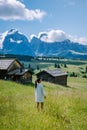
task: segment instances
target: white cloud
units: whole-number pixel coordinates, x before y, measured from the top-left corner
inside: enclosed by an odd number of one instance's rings
[[[66,38],[66,33],[64,31],[60,30],[52,30],[48,32],[42,32],[38,34],[38,38],[39,38],[43,41],[52,42],[56,42],[56,41],[60,42],[65,40],[67,37]]]
[[[80,37],[79,39],[79,43],[82,43],[87,44],[87,38],[84,37]]]
[[[87,45],[87,38],[85,37],[80,37],[68,35],[68,39],[69,39],[74,42],[77,42],[81,44]]]
[[[69,34],[68,34],[65,32],[61,30],[50,30],[52,31],[45,32],[41,32],[37,35],[39,36],[34,35],[34,34],[30,36],[30,38],[31,40],[33,36],[34,36],[45,42],[50,42],[48,43],[57,42],[61,42],[68,39],[72,41],[73,42],[78,42],[78,43],[87,45],[87,38],[83,37],[79,37],[81,38],[74,36],[73,36]]]
[[[41,20],[44,16],[46,13],[45,12],[40,10],[41,9],[30,10],[27,8],[26,7],[24,4],[17,0],[0,0],[0,19],[7,20],[32,20],[36,19]]]
[[[70,7],[76,6],[76,0],[63,0],[64,4],[64,8],[65,7],[71,6]]]

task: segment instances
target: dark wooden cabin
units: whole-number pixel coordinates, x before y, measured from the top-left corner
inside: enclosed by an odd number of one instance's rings
[[[32,82],[32,72],[29,70],[24,69],[24,66],[16,59],[0,59],[0,79],[8,79],[20,82],[24,82],[22,83],[27,82]]]
[[[40,78],[45,81],[51,82],[57,84],[64,85],[62,86],[67,86],[67,73],[64,72],[59,69],[54,69],[56,70],[44,70],[36,74],[38,79],[39,78]]]
[[[32,81],[32,71],[31,71],[27,69],[17,69],[15,70],[14,70],[8,73],[8,74],[10,78],[11,79],[18,82],[23,83],[31,83]]]

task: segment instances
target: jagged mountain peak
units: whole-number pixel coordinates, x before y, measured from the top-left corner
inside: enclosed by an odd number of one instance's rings
[[[11,29],[11,31],[10,29],[5,37],[5,40],[3,44],[11,44],[11,43],[14,44],[12,43],[17,44],[24,44],[22,43],[26,44],[30,43],[29,42],[26,36],[18,31],[17,29]],[[7,40],[7,43],[6,42]]]
[[[5,54],[12,54],[23,55],[27,55],[34,56],[34,53],[32,49],[30,48],[28,39],[27,38],[24,34],[20,33],[17,29],[12,29],[8,31],[7,32],[4,38],[3,37],[2,48],[0,51],[1,55],[2,53]]]
[[[18,30],[16,29],[10,29],[8,32],[8,34],[15,34],[13,33],[18,32]]]
[[[20,32],[16,29],[10,29],[7,34],[10,35],[19,34],[20,35],[24,35],[24,34]]]
[[[42,37],[47,37],[47,34],[45,33],[41,33],[39,37],[40,40]]]

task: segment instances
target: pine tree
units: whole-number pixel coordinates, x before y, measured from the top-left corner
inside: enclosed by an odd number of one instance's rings
[[[30,63],[28,67],[30,70],[31,66]]]
[[[60,68],[60,65],[58,63],[57,68]]]
[[[57,64],[55,63],[54,67],[57,68]]]
[[[87,65],[86,67],[86,74],[87,72]]]
[[[38,64],[37,66],[37,70],[39,70],[40,69]]]
[[[67,66],[68,65],[64,64],[64,67],[67,68]]]

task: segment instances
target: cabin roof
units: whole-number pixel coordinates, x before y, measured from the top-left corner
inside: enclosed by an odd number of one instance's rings
[[[21,64],[17,59],[0,59],[0,69],[3,70],[7,70],[10,65],[16,60],[18,62],[19,62],[20,66]]]
[[[8,75],[19,75],[19,76],[23,75],[27,72],[31,73],[32,75],[32,72],[30,70],[26,69],[16,69],[8,73]]]
[[[62,71],[61,69],[56,69],[52,70],[44,70],[36,74],[38,75],[43,72],[45,72],[49,74],[54,77],[60,76],[67,75],[67,73]]]
[[[8,68],[10,65],[10,63],[11,65],[14,60],[15,59],[1,59],[0,62],[0,69],[4,70],[8,69]]]

